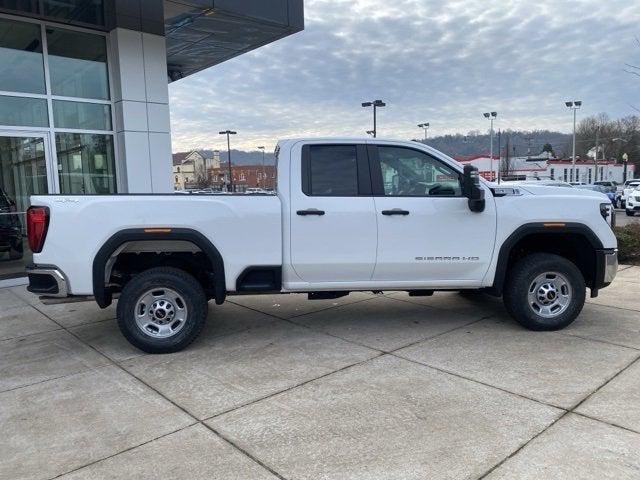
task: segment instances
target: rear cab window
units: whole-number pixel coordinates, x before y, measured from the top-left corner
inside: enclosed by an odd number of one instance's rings
[[[370,194],[370,185],[366,149],[364,144],[311,144],[303,146],[302,155],[302,192],[308,196],[327,196],[350,197]]]

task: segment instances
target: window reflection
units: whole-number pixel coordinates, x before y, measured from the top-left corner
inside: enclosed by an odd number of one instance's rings
[[[26,13],[66,22],[101,26],[105,26],[105,9],[104,0],[0,0],[0,9],[12,13],[12,11]]]
[[[459,174],[448,166],[424,153],[412,149],[397,147],[388,147],[380,146],[378,149],[385,196],[461,196],[461,188]]]
[[[48,116],[46,100],[39,98],[31,98],[7,96],[0,96],[0,125],[38,127],[48,127]]]
[[[101,99],[109,99],[106,41],[103,36],[89,34],[62,29],[47,28],[48,56],[52,93],[56,95],[74,97]]]
[[[45,89],[41,33],[39,25],[2,19],[0,19],[0,66],[0,90],[15,92],[45,94]]]
[[[354,196],[358,194],[356,145],[311,145],[310,151],[311,195],[328,196]]]
[[[104,17],[104,0],[67,0],[63,1],[57,0],[42,0],[43,8],[42,8],[44,16],[57,19],[75,22],[101,26],[105,24]]]
[[[24,275],[24,266],[32,261],[26,240],[25,211],[29,204],[29,195],[48,193],[44,140],[40,137],[22,137],[0,136],[0,279],[15,277]]]
[[[103,194],[116,193],[113,142],[113,137],[109,135],[58,133],[56,137],[56,144],[60,190],[64,194]]]
[[[78,102],[63,101],[53,100],[54,127],[59,128],[67,128],[89,130],[111,130],[111,110],[109,105]]]

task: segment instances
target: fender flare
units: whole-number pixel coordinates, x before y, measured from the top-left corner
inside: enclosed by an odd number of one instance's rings
[[[96,302],[101,308],[105,308],[112,303],[112,292],[105,286],[105,269],[107,261],[116,250],[125,243],[133,241],[164,241],[179,240],[191,242],[199,248],[210,260],[216,274],[213,279],[214,285],[214,297],[217,304],[221,304],[225,301],[226,291],[224,261],[218,249],[203,235],[196,230],[180,228],[176,229],[153,229],[135,228],[120,231],[111,236],[102,246],[95,255],[92,268],[93,292]]]
[[[511,252],[514,246],[520,241],[530,235],[543,233],[546,234],[576,234],[584,236],[595,250],[602,249],[603,247],[602,243],[595,233],[586,225],[579,223],[553,223],[551,227],[541,221],[534,223],[527,223],[517,228],[503,243],[500,248],[497,261],[493,284],[490,290],[492,294],[502,295],[507,272],[508,263]]]

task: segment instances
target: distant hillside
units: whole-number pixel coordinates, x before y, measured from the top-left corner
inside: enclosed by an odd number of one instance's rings
[[[514,155],[514,146],[516,156],[536,155],[540,153],[546,143],[550,143],[556,156],[570,156],[572,135],[551,131],[505,131],[500,133],[496,130],[494,136],[494,154],[498,154],[498,145],[500,145],[503,155],[507,140],[509,144],[510,155]],[[477,132],[470,132],[466,135],[457,134],[428,138],[427,144],[450,156],[462,156],[489,153],[490,147],[490,135]]]
[[[516,156],[535,155],[539,154],[546,143],[551,144],[556,155],[566,157],[571,155],[571,135],[550,131],[508,131],[499,133],[496,129],[494,140],[494,153],[498,154],[499,141],[503,155],[508,138],[509,143],[510,155],[514,155],[514,146]],[[466,135],[459,134],[434,137],[427,140],[427,144],[453,157],[489,153],[490,145],[489,135],[478,132],[470,132]],[[244,151],[231,149],[232,164],[240,166],[249,165],[262,165],[262,151]],[[265,165],[275,165],[275,158],[272,152],[265,152]],[[220,157],[221,163],[227,163],[227,151],[220,151]],[[203,149],[204,152],[212,153],[212,150]]]
[[[250,165],[262,165],[262,152],[258,151],[253,151],[249,152],[232,149],[231,152],[231,157],[233,165],[241,166]],[[265,165],[275,165],[275,158],[272,152],[265,152],[264,158],[265,160]],[[221,163],[227,163],[228,159],[228,154],[226,150],[224,151],[220,151],[220,159]],[[212,155],[213,150],[203,149],[201,151]],[[178,155],[182,153],[190,153],[188,152],[175,152],[174,155]]]

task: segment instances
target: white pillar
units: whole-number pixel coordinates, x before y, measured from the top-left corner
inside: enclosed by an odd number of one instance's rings
[[[173,191],[171,178],[172,174],[170,124],[165,37],[126,29],[116,28],[110,34],[114,104],[116,121],[115,126],[118,144],[117,159],[117,166],[119,173],[119,191],[123,193],[164,193]]]

